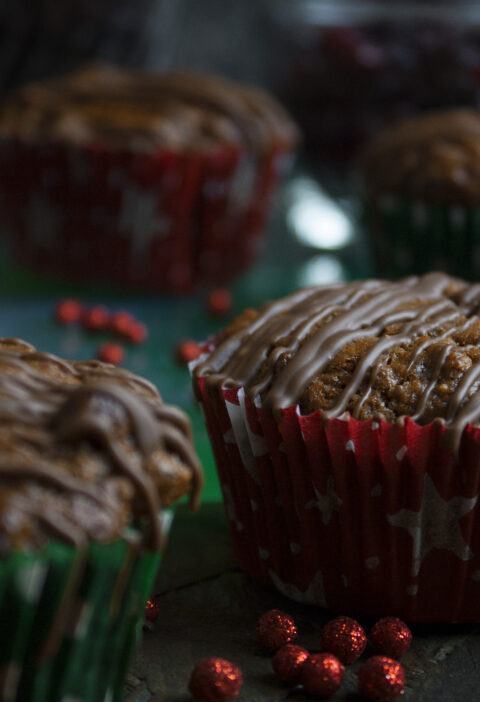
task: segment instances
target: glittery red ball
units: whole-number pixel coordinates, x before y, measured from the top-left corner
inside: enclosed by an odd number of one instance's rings
[[[329,653],[311,654],[302,667],[300,677],[300,681],[305,691],[310,694],[324,698],[328,698],[336,692],[341,685],[344,673],[344,667],[340,661],[333,655]]]
[[[230,702],[236,698],[243,682],[242,673],[239,667],[224,659],[212,657],[199,661],[196,665],[192,673],[189,684],[189,690],[193,697],[200,702]]]
[[[225,289],[218,289],[211,292],[207,301],[207,308],[210,314],[217,316],[222,316],[228,313],[232,306],[232,295],[230,291]]]
[[[123,360],[124,356],[124,349],[120,345],[108,342],[101,345],[98,350],[97,354],[97,358],[103,362],[112,364],[116,365],[120,364]]]
[[[148,331],[146,325],[140,322],[134,320],[130,326],[125,336],[128,341],[135,343],[143,343],[147,339],[148,335]]]
[[[55,310],[55,317],[58,322],[65,325],[79,322],[83,314],[83,306],[78,300],[72,299],[66,299],[59,302]]]
[[[195,360],[199,356],[201,351],[199,345],[195,341],[191,340],[185,340],[178,344],[175,350],[175,356],[177,361],[183,365],[187,365],[191,361]]]
[[[112,314],[109,321],[109,330],[114,334],[125,338],[128,337],[129,332],[132,325],[135,324],[135,320],[132,315],[128,311],[121,310]]]
[[[296,640],[298,634],[296,625],[292,617],[281,610],[273,609],[263,614],[259,620],[256,628],[258,639],[262,647],[270,653],[274,653],[287,644]]]
[[[100,331],[105,330],[109,326],[110,316],[106,307],[100,305],[91,308],[84,313],[82,320],[84,327],[90,331]]]
[[[367,639],[364,629],[356,620],[345,616],[341,616],[332,620],[325,625],[322,634],[322,647],[324,651],[331,653],[338,657],[342,663],[347,664],[352,663],[360,657],[366,647]]]
[[[156,621],[159,615],[160,611],[160,606],[158,602],[154,599],[149,599],[151,600],[147,600],[145,607],[145,617],[148,621],[152,623]]]
[[[404,692],[405,674],[402,665],[398,662],[385,656],[373,656],[363,664],[358,673],[358,683],[361,694],[369,700],[376,702],[388,702]]]
[[[297,681],[300,675],[302,667],[309,656],[309,652],[303,647],[291,644],[287,644],[276,652],[272,660],[273,669],[279,681],[286,683],[293,683]]]
[[[372,644],[375,650],[379,653],[384,654],[393,658],[397,658],[403,654],[410,646],[412,639],[412,633],[406,624],[401,620],[395,617],[386,617],[379,620],[373,627],[370,635]]]

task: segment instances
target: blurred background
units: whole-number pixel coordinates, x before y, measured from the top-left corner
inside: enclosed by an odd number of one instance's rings
[[[214,317],[205,305],[210,285],[181,296],[126,289],[108,283],[82,284],[25,269],[13,261],[7,246],[2,249],[0,264],[0,336],[20,336],[44,349],[73,359],[94,356],[98,339],[84,334],[80,328],[63,328],[55,324],[52,311],[58,299],[74,296],[93,304],[106,304],[110,309],[126,308],[149,326],[149,338],[143,346],[128,348],[124,366],[155,381],[166,400],[182,405],[192,417],[197,445],[208,472],[206,498],[217,499],[220,494],[200,416],[192,401],[187,369],[175,361],[176,344],[186,338],[201,340],[218,331],[234,314],[301,286],[369,276],[373,271],[369,249],[359,221],[359,209],[352,187],[359,148],[386,125],[428,109],[456,105],[477,106],[480,83],[480,5],[475,2],[368,0],[64,0],[0,0],[0,100],[25,83],[64,74],[88,62],[103,61],[154,72],[174,68],[211,72],[267,89],[283,103],[299,126],[301,142],[291,170],[277,195],[269,221],[267,242],[257,263],[229,285],[234,302],[223,318]]]

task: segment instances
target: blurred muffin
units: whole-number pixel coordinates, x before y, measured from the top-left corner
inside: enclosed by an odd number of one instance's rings
[[[272,585],[291,598],[347,613],[380,616],[388,613],[416,621],[476,621],[480,616],[480,525],[478,499],[480,487],[480,287],[438,272],[393,282],[373,280],[308,288],[240,316],[206,348],[203,357],[192,366],[195,390],[202,405],[215,455],[233,542],[241,566],[254,577]]]
[[[146,380],[98,361],[70,362],[39,351],[25,342],[3,339],[0,345],[0,615],[3,627],[0,639],[0,697],[7,702],[31,702],[73,699],[83,702],[105,699],[120,701],[130,654],[156,572],[170,518],[165,508],[188,491],[195,506],[202,475],[192,446],[189,421],[179,409],[164,404],[154,387]]]
[[[258,252],[274,186],[285,167],[296,138],[296,130],[280,106],[263,92],[211,76],[192,73],[151,74],[97,65],[58,79],[29,85],[12,95],[0,113],[0,181],[13,249],[19,261],[36,270],[46,271],[67,279],[89,280],[184,293],[200,283],[226,282],[249,265]]]
[[[480,111],[457,109],[427,114],[404,122],[382,133],[366,147],[360,160],[359,173],[365,220],[371,240],[377,270],[383,275],[393,275],[424,272],[436,268],[474,279],[480,271]]]

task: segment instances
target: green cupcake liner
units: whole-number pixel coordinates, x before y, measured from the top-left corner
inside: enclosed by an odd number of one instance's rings
[[[371,244],[376,274],[385,277],[393,277],[436,270],[442,270],[452,274],[469,279],[477,278],[480,273],[480,209],[451,206],[429,205],[418,202],[409,202],[389,196],[383,196],[373,200],[363,200],[362,218]]]
[[[122,699],[123,686],[131,652],[141,628],[146,600],[151,590],[162,553],[142,552],[123,539],[107,545],[91,543],[84,553],[64,543],[52,542],[37,552],[12,554],[0,561],[0,620],[3,626],[0,641],[0,702],[118,702]],[[171,521],[169,515],[163,519],[165,531]]]

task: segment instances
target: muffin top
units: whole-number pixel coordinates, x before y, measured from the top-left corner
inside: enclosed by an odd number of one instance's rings
[[[192,504],[196,506],[201,480],[201,470],[193,449],[189,422],[185,414],[175,407],[164,404],[154,386],[129,372],[97,361],[77,362],[63,360],[16,339],[0,339],[0,554],[10,550],[39,548],[52,537],[80,547],[90,540],[107,543],[121,537],[132,539],[139,534],[145,548],[156,550],[161,546],[160,509],[190,491]]]
[[[65,141],[82,145],[96,142],[108,147],[146,151],[160,147],[182,152],[208,150],[225,144],[250,148],[261,155],[274,145],[291,146],[296,139],[296,128],[281,106],[264,92],[237,84],[222,78],[197,73],[171,72],[153,74],[101,65],[88,67],[61,78],[30,84],[17,91],[6,101],[0,114],[0,133],[28,140]]]
[[[432,204],[441,204],[476,206],[480,204],[480,111],[465,109],[457,109],[426,114],[410,119],[386,130],[365,147],[360,159],[360,173],[363,180],[367,195],[389,194]]]
[[[349,416],[362,420],[381,417],[391,423],[407,415],[422,425],[437,419],[446,424],[452,449],[457,447],[463,430],[468,423],[480,424],[480,284],[472,285],[441,273],[430,273],[420,277],[413,276],[397,281],[371,280],[305,288],[283,299],[243,313],[215,340],[213,347],[194,369],[196,379],[206,376],[207,392],[220,387],[244,386],[252,400],[260,401],[266,411],[278,416],[281,410],[298,403],[302,415],[321,409],[325,418]]]

